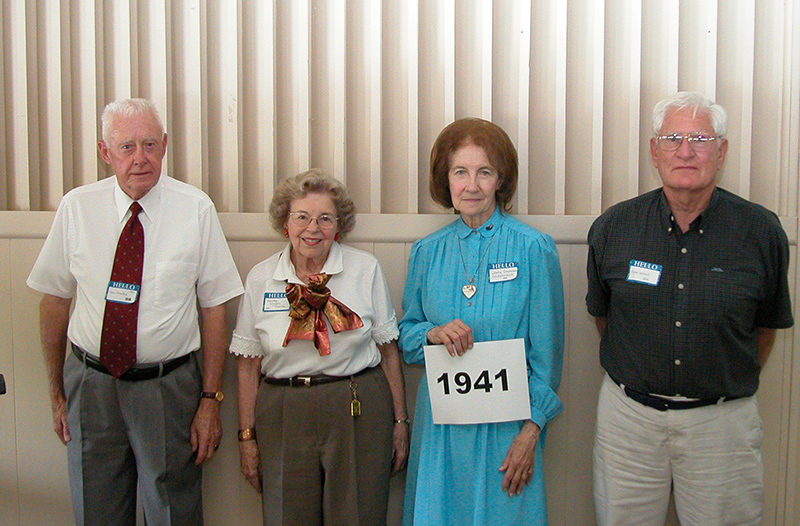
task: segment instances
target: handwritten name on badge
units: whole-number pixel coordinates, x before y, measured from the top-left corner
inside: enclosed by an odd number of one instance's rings
[[[461,356],[451,357],[442,345],[424,346],[427,382],[430,396],[434,424],[470,424],[522,420],[530,418],[530,401],[524,339],[507,340],[475,343],[474,347]]]
[[[126,304],[133,304],[137,299],[140,287],[134,284],[129,284],[121,282],[110,281],[106,293],[106,300],[117,303]]]
[[[635,260],[630,260],[627,281],[645,284],[653,286],[658,285],[663,268],[661,265]]]
[[[518,275],[518,262],[505,262],[503,263],[494,263],[489,265],[489,279],[490,283],[503,282],[515,279]]]
[[[285,292],[266,292],[264,294],[262,312],[271,312],[288,311],[290,307]]]

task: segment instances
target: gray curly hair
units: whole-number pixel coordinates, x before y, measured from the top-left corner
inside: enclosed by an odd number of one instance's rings
[[[291,202],[302,198],[311,193],[330,194],[336,209],[338,233],[342,238],[355,227],[355,204],[346,189],[341,182],[318,169],[312,169],[284,180],[275,190],[269,209],[270,218],[272,226],[279,234],[283,232],[289,214]]]

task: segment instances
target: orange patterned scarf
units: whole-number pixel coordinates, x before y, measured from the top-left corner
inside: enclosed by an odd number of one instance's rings
[[[331,351],[328,331],[325,317],[329,321],[335,333],[345,330],[351,330],[363,327],[363,323],[359,316],[342,303],[331,296],[331,292],[327,286],[330,276],[324,273],[309,276],[309,287],[290,283],[286,288],[286,296],[290,306],[289,315],[291,319],[283,344],[285,348],[291,339],[299,339],[313,341],[321,356],[329,355]]]

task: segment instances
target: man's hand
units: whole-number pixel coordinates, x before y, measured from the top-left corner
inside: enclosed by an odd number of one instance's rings
[[[216,400],[210,399],[202,398],[192,424],[190,438],[193,452],[196,452],[196,464],[200,464],[212,458],[219,446],[222,436],[222,426],[220,414],[220,404]]]

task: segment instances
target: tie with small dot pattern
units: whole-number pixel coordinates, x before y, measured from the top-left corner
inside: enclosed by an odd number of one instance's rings
[[[118,378],[136,363],[136,352],[139,300],[138,292],[135,301],[131,303],[122,303],[106,300],[100,347],[100,361],[114,377]],[[129,206],[132,214],[120,234],[110,281],[141,287],[144,252],[144,230],[137,216],[143,207],[136,200]]]

